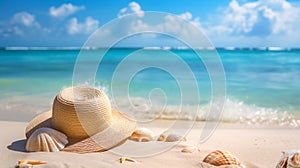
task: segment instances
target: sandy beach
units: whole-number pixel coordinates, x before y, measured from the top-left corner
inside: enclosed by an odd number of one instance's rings
[[[205,142],[199,145],[198,140],[204,122],[197,122],[187,136],[187,143],[191,145],[197,145],[201,152],[187,153],[181,152],[182,148],[179,144],[165,152],[146,157],[133,157],[139,163],[126,162],[122,164],[119,161],[121,156],[109,151],[98,153],[78,154],[74,153],[62,152],[53,153],[33,152],[29,153],[24,151],[26,142],[24,132],[27,123],[23,122],[0,121],[0,127],[1,131],[0,150],[1,153],[0,162],[1,167],[13,167],[17,164],[18,160],[25,159],[42,160],[47,162],[47,164],[41,165],[36,165],[33,167],[68,167],[72,168],[107,167],[141,167],[145,168],[162,167],[201,167],[200,163],[208,153],[216,149],[220,149],[227,150],[238,157],[247,167],[263,167],[274,167],[280,158],[282,150],[291,149],[297,149],[299,145],[297,140],[300,136],[300,130],[296,129],[273,127],[262,128],[257,126],[235,124],[229,123],[221,123],[210,138]],[[150,124],[147,124],[150,129],[155,132],[163,132],[172,121],[156,121]],[[147,142],[139,143],[138,147],[145,150],[150,146],[152,147],[159,146],[161,142]],[[115,149],[117,149],[132,143],[138,143],[129,140]]]
[[[18,168],[31,167],[34,161],[43,161],[43,164],[35,164],[32,168],[240,168],[277,168],[278,162],[281,168],[300,167],[300,32],[298,28],[300,24],[300,0],[238,0],[216,1],[111,1],[67,1],[1,0],[0,5],[0,163],[0,168]],[[206,159],[220,166],[214,166],[202,161]],[[20,166],[30,159],[32,164]],[[236,165],[223,165],[229,162]]]

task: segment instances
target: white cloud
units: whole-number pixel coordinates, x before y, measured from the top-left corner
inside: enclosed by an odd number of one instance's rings
[[[183,44],[179,40],[184,40],[189,43],[193,43],[196,41],[197,45],[202,41],[198,39],[203,38],[203,34],[199,31],[200,25],[200,20],[198,17],[194,17],[190,12],[186,12],[176,16],[176,15],[148,12],[150,13],[142,13],[145,15],[143,17],[135,16],[124,16],[117,22],[113,22],[107,27],[103,28],[103,30],[108,30],[111,32],[109,34],[103,33],[107,36],[102,38],[101,45],[96,37],[90,44],[91,46],[104,45],[100,47],[102,47],[113,42],[114,40],[118,40],[120,37],[124,37],[128,36],[132,37],[132,41],[128,41],[130,45],[162,45],[170,46],[174,45]],[[127,12],[127,8],[124,8],[119,11]],[[95,36],[102,32],[98,31]],[[172,37],[178,38],[177,41]],[[159,18],[158,20],[152,18]]]
[[[51,8],[50,6],[49,12],[51,16],[56,17],[65,17],[75,13],[76,12],[80,10],[84,10],[86,8],[83,6],[76,6],[70,3],[66,3],[68,4],[62,4],[61,6],[57,7],[57,8],[53,6]]]
[[[294,23],[299,19],[300,9],[291,5],[291,3],[285,0],[260,0],[253,2],[248,2],[240,5],[237,0],[232,0],[228,7],[222,15],[224,16],[222,20],[220,25],[216,25],[213,29],[221,32],[219,33],[225,33],[221,31],[225,31],[227,33],[247,35],[250,36],[266,36],[274,34],[278,34],[282,33],[284,34],[288,33],[292,33]]]
[[[140,31],[144,31],[150,29],[174,35],[179,35],[182,37],[192,37],[197,34],[198,34],[201,28],[199,18],[193,18],[192,14],[190,12],[186,12],[175,16],[177,15],[165,15],[164,20],[160,23],[156,25],[151,25],[151,23],[145,23],[141,20],[133,20],[131,26],[130,24],[131,28],[128,30]],[[194,29],[196,28],[190,25],[190,24],[194,25],[195,26],[199,29]],[[189,23],[188,25],[185,21],[187,21]],[[186,20],[184,21],[182,20],[182,19]]]
[[[129,3],[128,7],[122,8],[119,12],[118,17],[120,17],[130,14],[137,14],[137,16],[142,17],[144,16],[144,12],[139,4],[135,2],[130,2],[132,3]]]
[[[184,19],[188,21],[195,26],[199,28],[201,28],[200,19],[199,17],[193,18],[192,14],[190,12],[186,12],[179,15],[179,18],[180,16],[183,20]]]
[[[27,27],[35,26],[39,28],[40,26],[40,24],[35,20],[35,16],[27,12],[19,12],[21,13],[17,13],[13,15],[12,19],[12,23],[19,24],[21,24]]]
[[[188,20],[192,19],[192,14],[190,12],[187,12],[183,13],[179,15],[177,15],[183,19]]]
[[[15,26],[14,25],[13,30],[16,35],[23,36],[24,35],[23,32],[19,27]]]
[[[77,18],[74,18],[70,19],[69,24],[68,22],[67,29],[68,33],[72,35],[73,34],[89,34],[96,30],[99,26],[99,21],[94,19],[91,17],[87,17],[85,21],[86,22],[80,23],[78,22]]]
[[[300,33],[298,30],[300,23],[300,7],[286,0],[260,0],[249,2],[232,0],[224,10],[215,15],[214,20],[209,20],[210,25],[206,25],[204,30],[215,45],[220,46],[273,46],[292,47],[296,47],[300,45],[299,41],[295,40],[300,38]]]

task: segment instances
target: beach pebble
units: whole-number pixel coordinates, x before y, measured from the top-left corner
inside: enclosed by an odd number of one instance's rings
[[[184,147],[181,151],[181,152],[186,153],[195,153],[200,152],[200,149],[196,146],[188,146]]]

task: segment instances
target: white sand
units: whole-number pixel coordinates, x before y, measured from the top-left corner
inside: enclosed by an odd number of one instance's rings
[[[34,152],[30,153],[24,152],[25,144],[25,140],[24,129],[28,123],[0,121],[0,126],[0,167],[14,167],[20,159],[35,159],[47,161],[47,164],[33,167],[60,167],[64,168],[105,167],[132,167],[155,168],[170,167],[174,168],[191,167],[201,167],[200,163],[208,153],[216,149],[224,149],[229,151],[240,159],[248,167],[259,167],[266,168],[275,166],[281,155],[281,151],[287,149],[295,149],[300,148],[298,140],[300,137],[300,129],[278,128],[257,128],[253,126],[249,126],[234,124],[221,124],[210,138],[204,143],[198,144],[198,139],[200,135],[203,123],[198,122],[187,136],[188,142],[190,144],[198,145],[201,150],[199,153],[181,153],[182,147],[177,146],[165,152],[147,157],[139,157],[135,158],[139,163],[128,162],[121,164],[119,161],[120,156],[110,151],[99,153],[80,154],[63,152],[52,153]],[[153,123],[147,126],[155,132],[162,132],[167,128],[170,121],[162,121]],[[153,142],[149,143],[144,143],[134,146],[141,151],[154,147],[161,148],[161,142]],[[125,147],[136,142],[129,141],[115,149],[121,150]]]

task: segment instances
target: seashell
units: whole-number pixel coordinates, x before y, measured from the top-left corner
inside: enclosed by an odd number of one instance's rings
[[[31,164],[23,163],[25,164],[18,165],[17,168],[33,168],[33,165]]]
[[[186,153],[195,153],[200,152],[200,149],[196,146],[188,146],[184,147],[181,151],[181,152]]]
[[[288,161],[288,166],[292,167],[296,167],[294,168],[299,167],[300,167],[300,157],[299,153],[294,153],[290,158]]]
[[[168,130],[164,132],[158,137],[157,141],[165,141],[169,134],[173,133],[172,132],[171,130]]]
[[[282,158],[281,158],[276,166],[276,168],[299,168],[300,166],[300,150],[287,150],[282,152],[283,154]]]
[[[46,164],[47,162],[39,160],[19,160],[18,162],[18,166],[16,167],[21,168],[32,168],[34,164],[35,165],[42,164]]]
[[[159,136],[160,137],[156,140],[160,141],[171,142],[182,141],[186,141],[186,138],[185,137],[178,134],[174,133],[170,130],[168,130],[164,132]]]
[[[152,131],[146,128],[137,128],[132,134],[129,138],[131,140],[139,142],[147,142],[152,140],[154,135]]]
[[[166,137],[165,142],[171,142],[182,141],[186,141],[186,138],[183,136],[176,134],[170,134]]]
[[[127,162],[125,161],[132,162],[136,163],[138,162],[134,159],[126,157],[121,157],[120,159],[120,163],[122,163]]]
[[[287,163],[289,158],[290,157],[286,156],[282,158],[281,158],[277,165],[276,164],[276,168],[287,168]]]
[[[209,154],[204,158],[203,162],[208,163],[215,166],[230,165],[237,165],[241,167],[242,168],[244,168],[244,166],[239,160],[236,156],[233,155],[226,151],[217,150],[215,151],[214,151]]]
[[[53,152],[57,152],[64,148],[67,143],[68,143],[67,136],[64,134],[56,130],[49,128],[45,128],[40,128],[34,131],[28,139],[26,145],[26,150],[29,151],[36,151]]]

